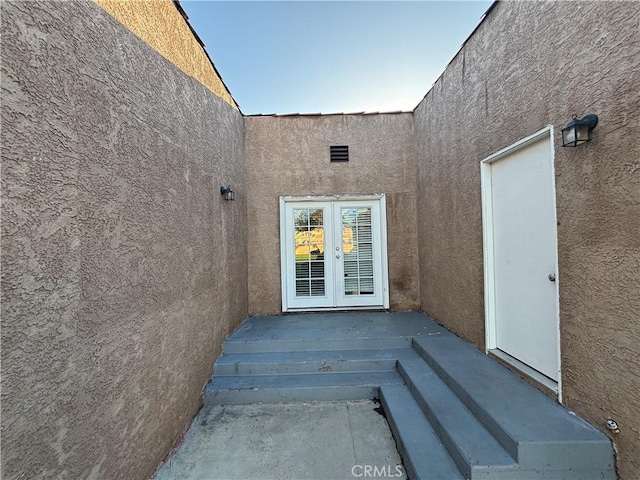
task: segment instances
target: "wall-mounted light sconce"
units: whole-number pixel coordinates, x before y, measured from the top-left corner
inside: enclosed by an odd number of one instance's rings
[[[231,190],[230,186],[224,187],[226,186],[220,186],[220,194],[224,196],[224,200],[229,201],[234,201],[235,191]]]
[[[591,131],[595,128],[598,123],[598,117],[594,114],[588,114],[581,119],[577,119],[577,115],[573,115],[571,121],[566,124],[565,128],[562,129],[562,147],[575,147],[591,140]]]

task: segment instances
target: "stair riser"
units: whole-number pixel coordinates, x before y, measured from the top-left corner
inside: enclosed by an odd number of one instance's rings
[[[386,360],[364,360],[360,361],[346,360],[341,360],[318,362],[263,363],[252,363],[246,362],[222,364],[218,363],[214,366],[214,375],[222,376],[239,375],[252,375],[297,374],[331,372],[350,372],[373,371],[395,371],[395,359],[390,359]]]
[[[604,443],[569,444],[548,442],[542,445],[522,443],[519,447],[520,465],[522,469],[533,469],[542,464],[548,465],[552,468],[573,468],[582,472],[594,470],[607,470],[611,476],[615,469],[615,461],[613,457],[611,446]],[[605,457],[609,460],[609,465],[603,465]]]
[[[283,341],[274,341],[224,342],[223,347],[223,353],[251,353],[274,352],[284,352],[348,350],[387,348],[407,348],[411,347],[412,338],[408,337],[395,337],[387,338],[383,337],[381,338],[364,338],[344,340]]]
[[[342,386],[338,387],[306,388],[243,390],[234,390],[220,391],[205,389],[204,394],[204,405],[221,405],[263,403],[275,403],[321,401],[337,401],[371,399],[378,396],[379,387],[371,386]]]
[[[578,471],[574,470],[542,470],[537,468],[524,470],[524,469],[502,471],[493,469],[485,472],[479,471],[474,472],[473,480],[574,480],[611,480],[615,478],[609,471],[582,469]]]

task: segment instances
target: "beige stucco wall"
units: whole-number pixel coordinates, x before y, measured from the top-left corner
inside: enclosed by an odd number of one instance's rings
[[[193,77],[203,84],[212,92],[237,109],[236,102],[207,57],[202,47],[196,40],[186,21],[176,7],[173,0],[93,0],[144,41],[185,73]]]
[[[637,137],[640,126],[640,4],[631,2],[499,2],[415,111],[416,145],[418,172],[421,307],[434,318],[479,347],[484,345],[483,275],[480,174],[480,160],[551,123],[555,128],[555,153],[563,393],[564,403],[602,429],[605,418],[616,418],[622,432],[614,436],[621,479],[636,479],[640,470],[640,283],[640,143]],[[601,118],[592,143],[573,149],[560,147],[560,130],[573,114],[595,113]]]
[[[281,313],[280,253],[279,234],[279,196],[386,193],[390,303],[391,310],[406,310],[419,308],[415,182],[416,174],[412,140],[413,114],[378,115],[347,115],[280,117],[249,117],[245,118],[246,134],[247,182],[252,187],[247,190],[249,233],[249,309],[251,314]],[[329,163],[329,145],[350,145],[350,159],[349,163]]]
[[[93,2],[2,2],[2,320],[2,475],[4,479],[30,478],[148,478],[201,405],[201,393],[226,335],[245,318],[247,312],[246,217],[242,114],[157,53]],[[223,202],[218,189],[229,182],[237,193],[237,202]]]

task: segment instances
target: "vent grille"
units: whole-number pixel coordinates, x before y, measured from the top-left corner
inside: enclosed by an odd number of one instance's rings
[[[346,145],[334,145],[330,147],[330,162],[349,162],[349,147]]]

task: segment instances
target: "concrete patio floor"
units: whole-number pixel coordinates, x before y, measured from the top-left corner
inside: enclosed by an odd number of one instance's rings
[[[349,479],[379,477],[407,478],[386,419],[373,409],[379,405],[369,400],[239,405],[216,405],[203,408],[195,418],[177,452],[156,473],[155,480],[188,479],[192,480],[219,479],[237,480],[296,479]]]

